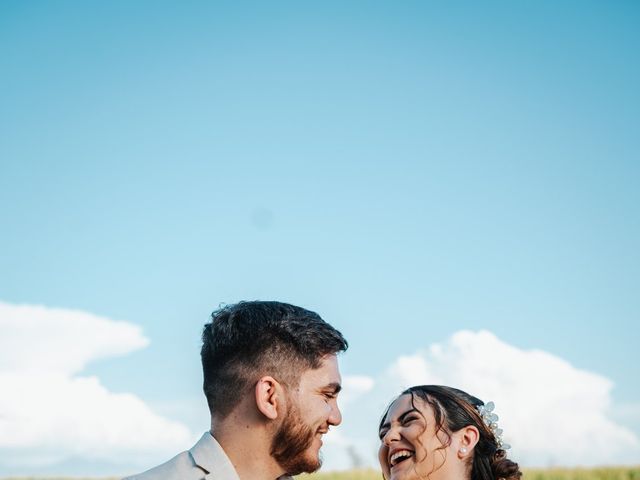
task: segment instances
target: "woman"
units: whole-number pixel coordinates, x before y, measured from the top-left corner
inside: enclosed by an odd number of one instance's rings
[[[427,385],[412,387],[401,393],[385,412],[379,428],[380,441],[379,458],[384,478],[390,480],[426,479],[433,480],[520,480],[521,474],[518,464],[506,458],[506,450],[510,447],[501,440],[502,430],[497,427],[497,416],[493,412],[493,402],[485,404],[475,397],[453,387]]]

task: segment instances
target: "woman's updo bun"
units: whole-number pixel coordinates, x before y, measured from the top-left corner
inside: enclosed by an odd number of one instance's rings
[[[520,480],[522,474],[517,463],[507,458],[506,450],[498,449],[491,458],[491,470],[495,480]]]

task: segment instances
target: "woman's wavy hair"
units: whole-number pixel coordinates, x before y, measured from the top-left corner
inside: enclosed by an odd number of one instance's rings
[[[478,442],[474,448],[473,458],[469,460],[470,474],[470,480],[520,480],[522,474],[517,463],[507,458],[506,451],[498,446],[497,440],[492,430],[485,424],[476,408],[485,404],[481,400],[461,390],[452,387],[433,385],[412,386],[399,395],[411,395],[411,405],[419,412],[414,403],[416,397],[432,407],[435,421],[435,433],[442,431],[448,438],[448,442],[443,448],[449,445],[451,440],[451,434],[469,425],[476,427],[480,433]],[[382,417],[381,426],[387,414],[388,409]]]

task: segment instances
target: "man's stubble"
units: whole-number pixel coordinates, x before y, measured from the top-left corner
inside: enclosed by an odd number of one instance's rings
[[[289,475],[293,476],[302,473],[311,473],[317,471],[321,465],[321,461],[317,455],[310,458],[305,454],[312,444],[315,437],[316,433],[311,427],[304,422],[300,414],[298,406],[294,401],[286,416],[272,440],[271,449],[270,453],[273,457],[285,471]]]

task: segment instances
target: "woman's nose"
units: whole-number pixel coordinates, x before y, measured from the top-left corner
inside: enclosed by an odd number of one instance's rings
[[[383,437],[382,441],[386,446],[390,446],[392,442],[396,441],[400,439],[400,436],[399,429],[395,428],[390,428],[385,434]]]

